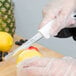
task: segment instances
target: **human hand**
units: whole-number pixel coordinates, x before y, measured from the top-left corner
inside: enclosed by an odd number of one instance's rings
[[[18,76],[76,76],[76,59],[75,59],[71,57],[66,57],[62,58],[34,58],[23,61],[22,63],[18,65]]]
[[[73,27],[72,23],[73,24],[75,24],[76,21],[71,17],[71,14],[75,12],[75,5],[76,1],[74,0],[69,0],[71,1],[67,0],[52,0],[51,3],[50,3],[46,6],[44,7],[43,12],[43,19],[39,27],[40,28],[41,28],[45,25],[52,20],[56,20],[55,21],[51,29],[50,30],[50,35],[52,36],[56,36],[60,30],[66,27]]]

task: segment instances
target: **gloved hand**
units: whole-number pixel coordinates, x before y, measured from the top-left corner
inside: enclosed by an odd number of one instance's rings
[[[18,76],[76,76],[76,59],[75,59],[71,57],[66,57],[62,58],[34,58],[23,61],[22,63],[18,65]]]
[[[76,0],[69,0],[71,1],[67,0],[52,0],[51,3],[49,3],[45,8],[44,6],[43,13],[43,19],[39,27],[40,28],[41,28],[46,24],[52,20],[53,20],[54,18],[55,22],[53,25],[51,31],[50,29],[50,33],[52,36],[56,36],[60,30],[66,27],[73,27],[72,23],[73,24],[75,24],[75,21],[71,16],[72,13],[75,12],[75,8]]]

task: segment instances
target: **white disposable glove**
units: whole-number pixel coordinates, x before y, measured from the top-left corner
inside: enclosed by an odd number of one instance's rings
[[[23,61],[21,64],[18,65],[18,71],[17,69],[18,73],[17,75],[20,76],[76,76],[76,59],[75,59],[71,57],[57,58],[35,58],[37,57]]]
[[[75,8],[76,0],[52,0],[48,5],[43,8],[43,19],[39,27],[40,28],[41,28],[52,20],[55,20],[55,22],[51,28],[53,29],[50,29],[50,35],[52,36],[56,36],[60,30],[66,27],[72,27],[74,26],[70,24],[75,24],[76,21],[72,18],[72,14],[75,13]]]

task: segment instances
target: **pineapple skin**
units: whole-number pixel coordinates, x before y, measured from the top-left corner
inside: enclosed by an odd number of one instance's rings
[[[14,2],[13,4],[12,0],[0,0],[0,31],[2,31],[7,32],[13,36],[14,36],[16,27],[15,28],[15,23],[14,10]]]

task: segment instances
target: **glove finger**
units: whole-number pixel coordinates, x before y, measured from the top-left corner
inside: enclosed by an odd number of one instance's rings
[[[19,73],[24,74],[21,76],[26,76],[24,75],[29,76],[43,76],[43,72],[44,74],[43,69],[45,68],[41,67],[27,67],[29,68],[24,68],[20,71],[23,71]]]
[[[40,29],[49,22],[54,19],[55,16],[53,15],[52,14],[50,18],[49,15],[46,15],[39,25],[38,29]]]
[[[50,62],[48,63],[48,65],[45,67],[45,71],[44,71],[46,73],[46,76],[47,76],[47,74],[48,74],[48,76],[52,75],[51,76],[64,76],[65,73],[68,67],[69,63],[66,63],[66,61],[61,59],[56,59],[50,64]],[[48,73],[47,73],[48,72]]]
[[[26,59],[18,64],[17,67],[22,68],[24,67],[22,66],[26,66],[32,62],[36,60],[40,59],[40,57],[32,57],[34,58]]]
[[[76,64],[76,59],[70,56],[66,56],[61,59],[63,59],[67,62],[72,63],[73,61],[73,64]]]
[[[27,65],[25,62],[23,67],[32,66],[34,66],[45,67],[51,59],[49,58],[39,58],[34,60],[33,60],[28,63]]]
[[[42,21],[39,26],[39,30],[41,28],[49,22],[54,19],[56,19],[56,18],[61,11],[61,10],[60,6],[59,8],[53,8],[55,9],[51,8],[50,9],[50,10],[46,8],[47,10],[44,9],[43,12],[46,12],[46,16],[45,14],[44,17]]]

